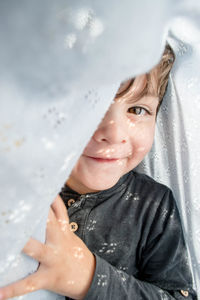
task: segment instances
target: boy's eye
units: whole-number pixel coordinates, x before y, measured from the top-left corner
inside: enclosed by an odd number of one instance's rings
[[[142,107],[136,106],[134,107],[130,107],[128,110],[129,113],[132,113],[136,115],[142,116],[146,114],[147,112],[149,115],[149,111],[146,109]]]

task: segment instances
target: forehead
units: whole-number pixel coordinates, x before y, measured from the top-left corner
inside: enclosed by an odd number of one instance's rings
[[[146,98],[150,98],[148,97],[155,98],[153,99],[158,98],[157,89],[157,84],[155,76],[153,76],[149,74],[143,74],[145,75],[140,75],[134,78],[129,79],[121,83],[116,95],[115,100],[125,101],[127,102],[131,102],[131,103],[139,100],[145,97]]]
[[[134,78],[129,79],[122,82],[118,90],[117,94],[121,94],[130,90],[133,92],[137,93],[141,90],[143,90],[146,84],[147,78],[146,74],[144,75],[138,76]]]

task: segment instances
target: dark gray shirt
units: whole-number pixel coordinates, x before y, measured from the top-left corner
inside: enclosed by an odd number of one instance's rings
[[[60,194],[68,209],[69,217],[76,234],[81,238],[96,257],[96,268],[92,284],[84,300],[113,300],[117,299],[138,300],[197,299],[196,294],[192,288],[192,283],[185,244],[179,215],[176,204],[170,189],[147,176],[132,171],[125,175],[112,188],[99,192],[80,195],[65,185]]]

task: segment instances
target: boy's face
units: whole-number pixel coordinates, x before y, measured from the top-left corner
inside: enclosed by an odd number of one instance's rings
[[[120,178],[122,176],[134,168],[140,163],[151,148],[154,137],[156,115],[156,111],[158,104],[158,97],[147,94],[141,98],[136,97],[141,91],[144,80],[144,75],[136,77],[133,86],[133,92],[131,97],[124,96],[116,99],[111,105],[109,109],[81,155],[70,176],[67,183],[71,188],[81,194],[100,191],[107,189],[115,185]],[[122,90],[126,83],[120,87]]]

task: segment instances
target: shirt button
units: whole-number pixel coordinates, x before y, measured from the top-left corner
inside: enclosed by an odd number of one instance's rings
[[[184,290],[179,291],[181,292],[181,293],[184,297],[188,297],[189,295],[188,291]]]
[[[75,200],[73,199],[69,199],[68,202],[68,206],[70,207],[74,202],[75,204]]]
[[[73,232],[77,231],[78,227],[77,223],[73,222],[71,222],[70,225],[70,230]]]

